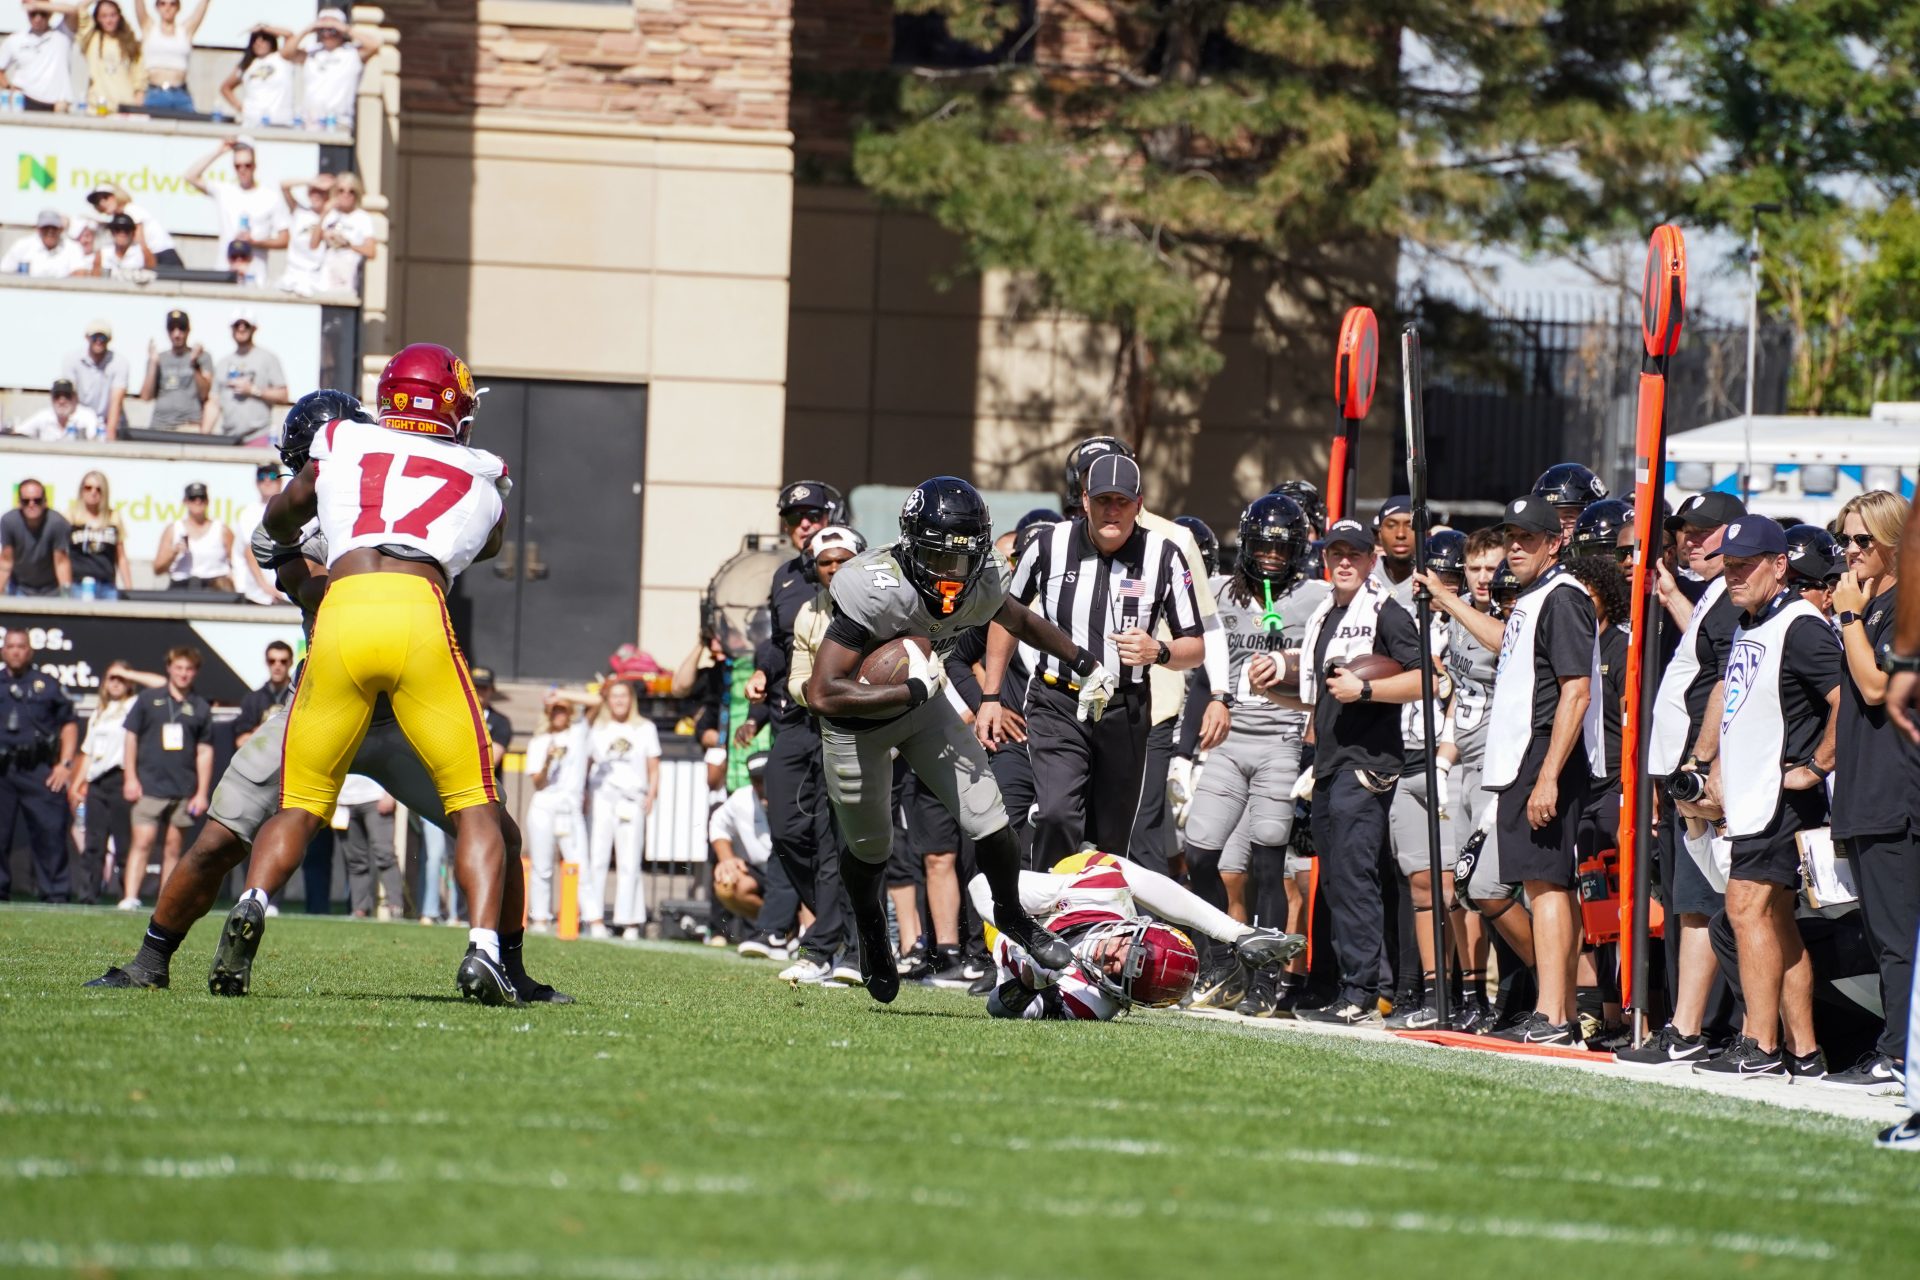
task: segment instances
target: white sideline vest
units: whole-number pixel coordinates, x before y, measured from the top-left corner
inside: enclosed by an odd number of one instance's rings
[[[1722,576],[1714,578],[1693,608],[1689,622],[1658,689],[1646,765],[1647,772],[1652,776],[1667,777],[1679,769],[1690,721],[1685,694],[1700,668],[1697,646],[1698,632],[1707,613],[1727,590]]]
[[[1725,671],[1725,706],[1720,727],[1724,812],[1729,836],[1736,838],[1760,834],[1771,822],[1780,802],[1784,774],[1785,717],[1780,694],[1780,675],[1787,631],[1801,617],[1822,618],[1818,611],[1798,596],[1751,629],[1736,628]]]
[[[1507,622],[1493,690],[1483,786],[1495,791],[1511,785],[1515,780],[1533,736],[1532,719],[1536,680],[1535,645],[1542,604],[1551,591],[1563,589],[1587,590],[1577,579],[1557,565],[1543,588],[1520,596]],[[1583,719],[1583,736],[1593,777],[1603,776],[1604,756],[1600,659],[1596,633],[1591,646],[1590,701]]]

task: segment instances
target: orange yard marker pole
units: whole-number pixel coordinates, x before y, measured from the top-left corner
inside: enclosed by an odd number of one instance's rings
[[[580,930],[578,895],[580,868],[578,864],[569,860],[563,860],[560,865],[559,876],[557,926],[557,936],[563,940],[573,940],[578,938]]]

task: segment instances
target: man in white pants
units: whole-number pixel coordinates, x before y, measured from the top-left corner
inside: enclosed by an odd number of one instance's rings
[[[556,853],[570,863],[580,865],[586,850],[585,826],[582,809],[589,753],[585,726],[575,724],[572,703],[556,698],[548,702],[546,728],[531,739],[525,760],[526,774],[535,790],[526,813],[526,836],[533,871],[529,884],[529,924],[536,929],[550,927],[555,919],[554,881]]]

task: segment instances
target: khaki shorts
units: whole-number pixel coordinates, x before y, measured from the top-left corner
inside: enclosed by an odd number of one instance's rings
[[[196,820],[188,811],[188,797],[165,797],[143,794],[133,807],[132,826],[171,826],[184,829],[192,827]]]

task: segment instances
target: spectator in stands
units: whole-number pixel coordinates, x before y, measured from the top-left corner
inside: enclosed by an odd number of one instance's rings
[[[58,6],[38,0],[29,0],[24,6],[29,26],[0,41],[0,88],[11,88],[25,94],[27,111],[56,111],[66,109],[74,99],[70,59],[74,41],[61,9],[71,12],[73,5]]]
[[[19,238],[0,259],[0,275],[23,274],[33,278],[66,278],[87,273],[91,268],[90,261],[79,247],[65,236],[67,220],[55,210],[41,210],[36,221],[36,235]]]
[[[184,487],[185,518],[173,522],[163,531],[154,563],[154,574],[168,579],[168,590],[234,591],[231,563],[234,531],[223,522],[210,518],[208,488],[203,482],[193,482]]]
[[[334,178],[325,174],[303,179],[286,179],[279,185],[289,214],[290,231],[287,255],[277,288],[307,297],[322,288],[322,267],[326,252],[321,226],[330,213]]]
[[[84,843],[75,865],[73,902],[84,905],[96,903],[105,880],[109,847],[115,863],[123,868],[131,849],[131,806],[124,795],[124,723],[133,706],[136,683],[153,688],[165,683],[163,678],[129,671],[123,662],[114,661],[102,678],[102,687],[81,748],[83,758],[69,787],[69,807],[75,812],[85,804]]]
[[[153,265],[180,268],[183,264],[171,234],[142,207],[134,203],[124,188],[114,182],[96,186],[87,196],[88,203],[95,210],[94,221],[109,223],[116,214],[123,214],[132,219],[139,231],[141,240],[151,256]]]
[[[73,382],[65,378],[55,380],[50,391],[50,407],[33,415],[16,425],[14,434],[46,440],[73,438],[80,439],[105,439],[104,427],[98,416],[79,402]]]
[[[256,278],[255,262],[264,262],[265,254],[256,255],[253,245],[248,241],[237,239],[226,245],[227,270],[231,273],[233,283],[244,286],[260,284],[264,282]]]
[[[292,679],[294,651],[286,641],[274,640],[266,646],[264,657],[269,672],[265,684],[245,694],[233,724],[236,750],[271,716],[290,708],[294,690]]]
[[[309,126],[353,129],[357,95],[365,64],[377,54],[382,44],[377,32],[354,33],[342,8],[321,8],[314,22],[290,43],[287,60],[304,66],[304,112]]]
[[[78,45],[87,65],[89,77],[87,103],[90,109],[104,113],[118,112],[122,107],[144,103],[146,72],[140,38],[127,21],[117,0],[97,0],[90,9],[81,11],[78,18]]]
[[[61,594],[71,583],[69,552],[70,532],[66,519],[48,508],[45,486],[38,479],[23,479],[16,488],[17,508],[0,515],[0,594],[51,596]]]
[[[112,506],[108,479],[101,470],[91,470],[82,477],[78,496],[69,506],[67,517],[70,527],[69,556],[72,577],[84,596],[88,580],[92,581],[94,598],[110,600],[132,586],[125,524]]]
[[[124,420],[124,405],[129,380],[127,359],[110,347],[113,335],[112,325],[105,318],[96,318],[86,326],[87,348],[67,358],[63,376],[75,386],[80,404],[92,410],[102,421],[107,439],[116,439]]]
[[[85,277],[97,274],[96,267],[99,244],[97,223],[84,219],[70,220],[68,238],[72,247],[82,259],[83,264],[73,275]]]
[[[285,598],[275,588],[272,575],[260,567],[253,554],[251,543],[255,532],[264,517],[266,506],[282,489],[284,482],[279,467],[273,463],[265,463],[256,468],[256,489],[260,499],[244,508],[234,523],[234,575],[242,593],[251,602],[264,605],[283,603]]]
[[[241,135],[223,141],[216,149],[197,162],[185,175],[185,182],[217,202],[222,258],[235,240],[250,243],[253,255],[246,282],[263,287],[266,283],[264,250],[286,248],[288,241],[288,228],[284,209],[276,192],[257,181],[257,156],[250,141]],[[231,183],[206,177],[206,172],[217,159],[231,152],[235,181]]]
[[[108,241],[97,248],[94,256],[92,274],[99,276],[111,276],[119,273],[153,269],[156,264],[155,258],[145,243],[143,230],[127,214],[115,214],[106,223]]]
[[[348,882],[351,913],[355,919],[375,918],[379,906],[377,888],[384,889],[386,914],[380,918],[397,918],[404,912],[401,879],[394,851],[395,801],[376,781],[361,774],[348,774],[341,788],[337,804],[347,820],[339,839]]]
[[[343,174],[333,184],[332,205],[323,224],[324,262],[322,272],[322,284],[325,289],[359,293],[363,263],[377,252],[372,215],[360,207],[362,184],[355,174]]]
[[[292,64],[280,51],[287,34],[284,30],[261,24],[252,29],[238,66],[221,85],[220,94],[233,108],[237,119],[246,124],[288,126],[293,124],[295,74]]]
[[[125,869],[122,910],[138,910],[151,852],[164,826],[162,884],[178,861],[183,834],[206,811],[213,779],[212,714],[207,700],[192,691],[203,658],[198,648],[178,646],[167,653],[166,686],[139,694],[124,723],[123,794],[132,807],[132,845]]]
[[[199,342],[189,346],[190,320],[186,312],[176,309],[168,313],[165,324],[170,345],[163,352],[150,340],[149,359],[141,396],[155,405],[149,426],[156,429],[195,431],[201,429],[212,385],[212,362]]]
[[[150,18],[145,0],[135,0],[135,11],[139,27],[145,35],[144,45],[147,80],[144,104],[149,110],[190,113],[195,109],[187,81],[193,39],[207,11],[209,0],[199,0],[192,12],[183,18],[181,14],[181,0],[155,0],[155,13]]]
[[[258,330],[256,314],[248,307],[236,310],[230,325],[236,350],[218,364],[217,397],[208,401],[205,429],[212,434],[217,426],[221,435],[245,438],[264,433],[269,429],[272,407],[291,403],[286,377],[277,354],[253,343]]]

